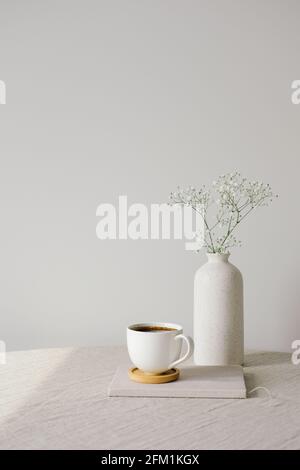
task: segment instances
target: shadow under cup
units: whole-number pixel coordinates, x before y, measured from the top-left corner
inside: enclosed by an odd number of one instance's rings
[[[183,330],[181,326],[173,323],[161,323],[153,322],[151,323],[141,323],[132,325],[127,328],[127,344],[129,356],[134,366],[141,370],[146,374],[160,374],[174,367],[175,363],[181,362],[187,358],[187,354],[180,361],[180,355],[182,347],[182,339],[186,339],[183,335]]]

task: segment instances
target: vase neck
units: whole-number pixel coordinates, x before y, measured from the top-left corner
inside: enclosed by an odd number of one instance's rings
[[[227,263],[230,255],[229,253],[225,254],[213,253],[207,253],[208,262],[212,262],[217,263],[223,262]]]

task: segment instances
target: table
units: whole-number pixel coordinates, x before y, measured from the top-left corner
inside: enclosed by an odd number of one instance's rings
[[[7,353],[7,364],[0,366],[0,449],[170,449],[194,450],[203,449],[300,449],[300,366],[291,364],[291,354],[272,352],[250,352],[245,359],[245,375],[248,392],[259,386],[267,388],[254,390],[247,399],[123,398],[107,398],[107,388],[118,365],[126,353],[123,347],[98,347],[94,348],[68,348],[25,351]]]

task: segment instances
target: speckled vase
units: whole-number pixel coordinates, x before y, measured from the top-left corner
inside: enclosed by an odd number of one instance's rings
[[[240,271],[228,261],[229,254],[207,254],[208,262],[198,269],[195,275],[194,286],[194,362],[199,365],[220,365],[243,364],[244,356],[243,308],[243,280]]]

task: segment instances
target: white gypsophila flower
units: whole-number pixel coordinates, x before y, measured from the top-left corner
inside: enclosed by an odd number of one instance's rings
[[[200,212],[203,218],[205,226],[205,236],[202,241],[208,252],[215,253],[228,253],[229,248],[236,246],[241,246],[241,243],[232,233],[247,216],[255,209],[259,207],[267,206],[275,197],[269,184],[265,184],[261,181],[250,181],[243,177],[237,171],[226,174],[223,174],[213,181],[211,191],[202,186],[198,191],[193,185],[185,189],[178,187],[176,192],[170,194],[170,204],[175,205],[186,205],[192,207],[195,211]]]

